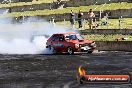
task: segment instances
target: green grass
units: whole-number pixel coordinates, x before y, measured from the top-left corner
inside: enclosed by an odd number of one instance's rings
[[[54,1],[58,1],[56,0],[37,0],[39,1],[27,2],[26,3],[24,2],[11,3],[5,4],[0,4],[0,8],[4,7],[8,7],[19,6],[28,5],[37,4],[48,3],[52,3]]]
[[[43,10],[30,11],[20,12],[14,12],[7,15],[5,16],[11,16],[15,17],[22,16],[30,16],[43,15],[58,14],[70,13],[70,10],[74,10],[72,11],[77,12],[81,9],[83,12],[88,12],[90,8],[91,10],[91,8],[95,11],[99,11],[100,9],[103,10],[109,10],[124,9],[131,9],[132,7],[132,3],[128,3],[124,2],[122,4],[118,3],[115,3],[107,4],[103,7],[105,8],[100,8],[104,5],[95,5],[87,6],[73,7],[69,7],[62,9],[48,10],[49,9]],[[95,8],[97,9],[94,9]]]
[[[103,35],[94,34],[90,34],[92,35],[83,35],[84,38],[89,40],[100,41],[116,41],[117,38],[128,38],[128,40],[123,40],[126,41],[132,41],[132,35],[123,35],[119,34],[115,35],[107,35],[101,34]]]
[[[108,21],[108,25],[102,26],[97,27],[100,29],[105,29],[103,28],[107,29],[108,26],[108,29],[118,29],[119,27],[119,19],[109,19]],[[124,18],[122,19],[121,20],[121,27],[122,29],[125,28],[123,29],[128,28],[128,29],[131,28],[132,30],[132,18]]]
[[[108,29],[119,29],[119,19],[108,19],[108,25],[100,25],[100,26],[98,26],[96,29],[107,29],[108,28]],[[122,29],[124,28],[125,29],[126,28],[126,29],[132,29],[132,18],[123,18],[121,19],[121,27]],[[64,23],[64,21],[61,22],[56,22],[56,24],[58,24],[58,25],[63,25],[67,27],[70,27],[70,22],[69,21],[65,21],[65,23]],[[85,21],[85,23],[84,23],[84,28],[81,29],[89,29],[88,21]],[[78,22],[75,22],[75,28],[78,28]],[[96,22],[99,23],[99,21]],[[100,22],[101,23],[101,22]],[[64,25],[65,24],[65,25]]]

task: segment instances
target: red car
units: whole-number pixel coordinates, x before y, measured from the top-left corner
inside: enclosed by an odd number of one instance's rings
[[[85,40],[79,33],[69,32],[68,33],[64,33],[54,34],[48,39],[46,45],[47,45],[46,48],[50,49],[53,53],[62,52],[67,52],[69,54],[74,54],[74,52],[83,52],[92,53],[96,47],[96,45],[94,41],[90,40]]]

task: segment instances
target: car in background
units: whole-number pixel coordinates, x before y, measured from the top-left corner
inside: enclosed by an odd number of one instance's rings
[[[79,33],[69,32],[67,33],[62,33],[54,34],[47,40],[46,45],[47,45],[46,48],[47,48],[53,52],[54,53],[63,52],[67,52],[69,54],[74,54],[74,52],[83,52],[92,53],[96,47],[96,45],[94,41],[90,40],[85,40]]]

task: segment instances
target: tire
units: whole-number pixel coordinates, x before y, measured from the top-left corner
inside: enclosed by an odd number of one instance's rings
[[[80,80],[80,84],[84,84],[86,80],[85,81],[85,77],[81,77]]]
[[[50,52],[53,54],[57,53],[56,52],[56,51],[53,46],[50,46],[48,47]]]
[[[67,53],[70,55],[74,54],[74,52],[72,48],[70,47],[67,48]]]
[[[87,51],[88,54],[92,54],[94,52],[92,51]]]

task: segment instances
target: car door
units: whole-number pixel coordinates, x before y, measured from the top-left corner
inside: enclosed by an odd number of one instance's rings
[[[57,52],[59,48],[58,41],[59,43],[59,35],[54,35],[52,39],[52,43],[51,41],[52,44],[51,44]]]
[[[63,52],[66,51],[66,43],[64,35],[60,35],[59,38],[59,43],[58,41],[59,47],[59,51]]]

